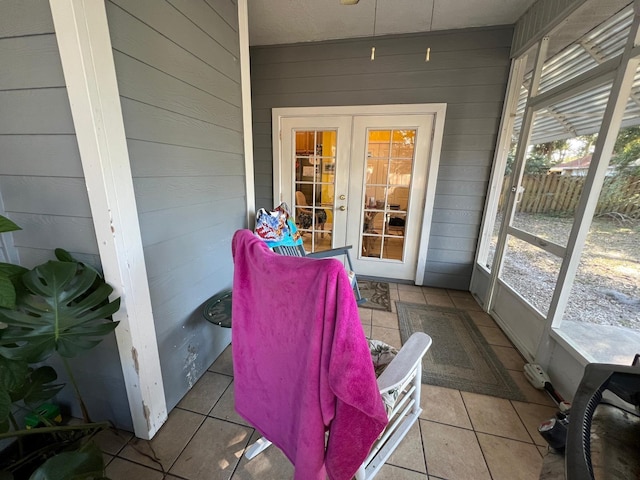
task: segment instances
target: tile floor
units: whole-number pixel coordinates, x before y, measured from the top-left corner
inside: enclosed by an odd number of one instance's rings
[[[519,402],[427,385],[422,386],[422,404],[424,411],[420,419],[378,475],[378,479],[411,480],[425,479],[472,480],[529,480],[538,479],[546,446],[536,429],[539,423],[555,414],[554,404],[546,394],[531,387],[522,374],[524,361],[490,317],[483,312],[469,293],[448,290],[391,284],[392,301],[396,300],[459,308],[467,310],[525,395],[528,402]],[[160,480],[164,479],[209,480],[223,479],[242,480],[283,480],[293,478],[293,467],[277,448],[271,447],[250,462],[243,457],[244,449],[260,436],[234,412],[233,382],[230,346],[211,366],[188,394],[170,414],[167,422],[151,441],[140,440],[125,432],[103,432],[99,440],[108,462],[106,475],[113,480]],[[360,308],[361,320],[367,335],[401,347],[397,314]]]

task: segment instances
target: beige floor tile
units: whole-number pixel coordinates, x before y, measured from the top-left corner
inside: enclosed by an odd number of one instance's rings
[[[485,434],[478,433],[478,439],[483,453],[489,468],[493,480],[538,480],[542,464],[542,458],[537,448],[533,445]]]
[[[94,437],[94,440],[98,446],[104,453],[112,455],[117,455],[127,443],[131,439],[133,438],[133,433],[122,430],[110,428],[101,432]]]
[[[394,466],[389,464],[385,464],[380,470],[375,478],[382,480],[386,479],[391,480],[425,480],[425,474],[417,472]]]
[[[422,292],[423,287],[411,284],[407,284],[399,283],[397,286],[399,292]]]
[[[483,311],[470,310],[467,313],[477,326],[495,327],[496,329],[498,326],[494,319],[490,315]]]
[[[524,367],[525,361],[520,354],[515,348],[496,345],[491,345],[491,347],[500,361],[504,365],[506,369],[512,370],[516,370],[522,372]]]
[[[425,294],[426,301],[428,305],[435,306],[453,308],[454,306],[453,302],[448,295],[437,295],[426,293]]]
[[[473,297],[469,295],[469,297],[464,297],[452,296],[451,298],[456,308],[471,311],[482,311],[482,307],[478,303]]]
[[[549,406],[526,403],[513,401],[512,403],[516,411],[520,417],[530,435],[536,444],[542,446],[546,446],[547,443],[537,430],[539,425],[543,422],[554,417],[557,410],[556,408]]]
[[[232,350],[232,345],[229,345],[213,363],[208,370],[210,371],[233,376]]]
[[[218,373],[207,371],[179,403],[177,407],[203,414],[208,414],[232,381],[232,377]]]
[[[294,474],[294,467],[280,449],[272,445],[252,459],[248,460],[243,453],[238,466],[232,478],[234,480],[280,480],[293,478]],[[250,445],[260,438],[260,434],[256,431],[251,438],[249,445]]]
[[[364,333],[367,338],[371,338],[372,333],[372,328],[370,324],[364,325],[366,324],[362,324]]]
[[[140,480],[163,480],[164,474],[160,471],[156,470],[119,458],[114,458],[109,464],[106,469],[106,475],[111,480],[129,480],[133,479]]]
[[[234,385],[231,383],[209,414],[209,416],[217,418],[221,420],[237,423],[243,425],[250,426],[241,416],[236,413],[235,408]]]
[[[490,476],[474,431],[440,424],[424,420],[420,420],[428,471],[429,475],[446,479],[458,479],[489,480]]]
[[[405,437],[386,462],[388,464],[426,474],[426,467],[422,442],[419,422],[416,422],[411,428]]]
[[[369,308],[358,307],[359,314],[361,322],[362,324],[368,323],[370,324],[371,322],[373,310]]]
[[[161,469],[160,464],[165,471],[169,469],[191,439],[206,417],[202,415],[176,408],[171,412],[167,421],[151,441],[134,438],[129,443],[121,452],[119,456],[153,468]]]
[[[453,297],[460,298],[469,298],[473,299],[473,297],[469,291],[457,290],[449,289],[445,289],[441,291],[445,292],[453,298]]]
[[[188,444],[171,469],[170,473],[193,480],[229,480],[233,472],[241,458],[253,432],[253,429],[212,418],[207,418],[196,434]]]
[[[446,289],[434,287],[422,286],[422,290],[425,295],[427,294],[440,295],[448,295],[448,293]]]
[[[421,404],[423,411],[420,418],[459,427],[470,429],[472,428],[465,406],[460,393],[458,390],[423,384],[421,392]]]
[[[395,329],[386,328],[377,326],[372,326],[371,338],[374,339],[379,340],[388,344],[398,349],[402,348],[402,343],[399,331],[397,328]]]
[[[409,290],[405,290],[399,289],[399,300],[403,302],[422,304],[426,304],[426,300],[424,294],[420,290],[416,291]]]
[[[390,299],[392,302],[395,301],[399,300],[399,291],[396,285],[396,288],[392,288],[390,285]]]
[[[533,403],[550,406],[556,406],[556,405],[549,395],[545,391],[534,388],[524,375],[523,371],[510,370],[509,373],[529,403]]]
[[[388,328],[399,329],[398,320],[398,316],[396,313],[378,310],[372,310],[372,325],[377,326]]]
[[[499,328],[478,326],[478,328],[481,332],[487,341],[490,345],[494,345],[512,347],[512,345],[509,340]]]
[[[466,407],[473,427],[476,432],[481,432],[504,437],[525,442],[533,443],[526,429],[509,400],[467,392],[461,392]]]

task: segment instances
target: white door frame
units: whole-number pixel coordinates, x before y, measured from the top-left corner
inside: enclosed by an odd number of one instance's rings
[[[272,109],[273,169],[273,197],[276,204],[284,200],[281,195],[282,189],[281,165],[282,153],[281,122],[284,117],[314,117],[348,115],[354,116],[381,115],[433,115],[433,135],[429,157],[429,163],[425,189],[426,193],[423,208],[422,228],[419,235],[417,264],[414,284],[423,285],[433,212],[436,186],[442,142],[446,109],[446,103],[436,103],[434,104],[385,105],[357,106],[319,107],[298,107],[276,108]]]

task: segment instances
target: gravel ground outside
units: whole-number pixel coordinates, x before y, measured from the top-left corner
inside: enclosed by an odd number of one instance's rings
[[[563,319],[606,325],[612,325],[631,328],[640,332],[640,222],[622,222],[618,219],[603,217],[593,221],[576,278]],[[506,255],[501,278],[543,313],[547,312],[562,260],[515,238],[510,244]],[[519,214],[514,226],[560,245],[565,245],[573,219],[535,214]]]

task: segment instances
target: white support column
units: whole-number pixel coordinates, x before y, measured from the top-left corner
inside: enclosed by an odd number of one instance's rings
[[[122,298],[122,308],[113,317],[121,323],[115,331],[136,437],[150,439],[167,419],[167,413],[147,277],[121,108],[104,2],[93,0],[50,0],[50,4],[84,173],[101,260],[105,278],[115,289],[114,295]]]
[[[241,77],[242,114],[243,118],[243,135],[245,166],[245,173],[246,195],[248,228],[253,229],[253,224],[255,220],[255,194],[253,144],[251,91],[250,80],[250,64],[249,43],[248,20],[248,7],[247,0],[238,0],[238,23],[240,55]]]

